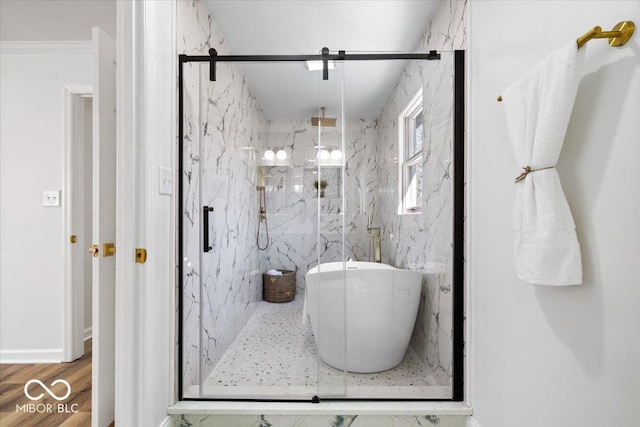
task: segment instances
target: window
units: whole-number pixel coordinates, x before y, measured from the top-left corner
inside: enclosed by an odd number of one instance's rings
[[[400,115],[398,120],[399,126],[399,214],[420,212],[422,207],[423,158],[422,154],[424,134],[422,87],[420,89]]]

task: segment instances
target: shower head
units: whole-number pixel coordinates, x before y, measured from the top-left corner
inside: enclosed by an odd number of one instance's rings
[[[335,118],[329,118],[325,117],[325,113],[326,107],[321,107],[322,115],[322,117],[314,117],[316,116],[311,117],[311,122],[312,126],[317,127],[321,125],[323,127],[335,127],[337,119]]]

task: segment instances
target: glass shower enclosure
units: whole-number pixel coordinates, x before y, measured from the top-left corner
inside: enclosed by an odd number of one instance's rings
[[[348,53],[327,51],[320,55],[277,57],[258,56],[180,55],[179,220],[179,392],[182,399],[317,401],[324,399],[454,399],[454,280],[456,259],[452,246],[454,241],[455,55],[451,52],[385,55],[402,60],[402,72],[388,77],[398,83],[389,87],[386,98],[364,110],[354,82],[366,67],[377,67],[379,61],[350,61]],[[422,210],[409,214],[397,211],[402,185],[399,113],[418,88],[422,89],[419,136],[424,140],[421,181]],[[257,78],[268,78],[276,89],[272,94],[254,93],[249,82]],[[369,342],[402,339],[389,345],[370,345],[360,336],[370,336]],[[287,82],[292,73],[302,73],[303,81]],[[393,368],[377,362],[399,357]],[[418,278],[412,292],[405,281]]]

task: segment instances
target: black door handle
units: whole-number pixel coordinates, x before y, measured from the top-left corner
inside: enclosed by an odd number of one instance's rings
[[[213,248],[209,244],[209,214],[214,211],[214,207],[204,206],[203,208],[204,212],[203,217],[203,248],[204,252],[208,252]]]

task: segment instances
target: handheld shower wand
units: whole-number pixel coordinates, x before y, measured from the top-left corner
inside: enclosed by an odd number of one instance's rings
[[[256,240],[257,248],[260,250],[266,250],[269,246],[269,233],[267,221],[266,201],[265,186],[265,182],[261,167],[259,165],[257,169],[259,178],[259,184],[255,187],[259,194],[259,208],[258,227]],[[263,222],[266,236],[266,243],[262,247],[260,242],[261,228]]]

